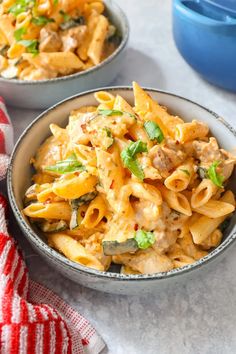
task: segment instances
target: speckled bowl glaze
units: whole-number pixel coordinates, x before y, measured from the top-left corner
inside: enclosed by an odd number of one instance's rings
[[[14,106],[31,109],[46,109],[58,102],[72,95],[91,89],[109,84],[113,81],[120,71],[123,60],[125,55],[124,50],[127,44],[129,33],[129,24],[126,16],[117,4],[111,0],[104,0],[107,14],[112,23],[116,26],[122,38],[121,42],[117,49],[111,55],[98,65],[84,71],[70,75],[48,80],[34,81],[26,81],[14,79],[9,80],[0,77],[0,95],[3,96],[8,104]]]
[[[67,124],[69,112],[84,105],[92,105],[97,104],[92,94],[99,90],[93,90],[72,97],[65,100],[46,111],[33,121],[30,126],[26,129],[19,139],[12,154],[7,179],[9,200],[16,218],[23,232],[36,251],[54,268],[70,279],[85,286],[107,292],[118,294],[137,294],[154,293],[172,284],[178,284],[184,281],[190,281],[195,274],[200,270],[204,271],[210,267],[216,266],[216,260],[220,260],[223,255],[235,241],[236,235],[235,217],[231,218],[231,223],[225,233],[223,243],[205,257],[191,265],[181,268],[162,273],[141,275],[126,275],[110,272],[102,272],[94,270],[73,262],[69,260],[46,244],[44,237],[37,229],[33,227],[25,217],[21,213],[23,206],[22,202],[25,190],[30,186],[31,182],[32,170],[29,164],[29,160],[35,153],[40,144],[50,135],[49,124],[54,123],[64,127]],[[170,93],[152,89],[146,89],[148,93],[169,109],[173,113],[182,116],[186,121],[190,121],[194,118],[205,122],[209,125],[211,132],[218,140],[222,147],[231,151],[236,145],[236,132],[232,127],[216,114],[200,105],[184,98]],[[133,93],[131,88],[125,87],[105,88],[114,94],[118,94],[122,96],[132,104],[133,102]],[[236,192],[235,181],[230,187]]]

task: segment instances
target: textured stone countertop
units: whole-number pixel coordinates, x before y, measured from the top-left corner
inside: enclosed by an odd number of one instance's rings
[[[236,353],[236,247],[232,248],[223,261],[217,264],[216,268],[207,273],[203,272],[198,276],[194,282],[188,283],[178,288],[171,288],[156,295],[143,297],[132,297],[109,295],[81,287],[66,279],[45,264],[40,257],[35,254],[11,218],[11,225],[22,248],[24,249],[32,277],[51,288],[61,296],[91,321],[106,341],[108,348],[104,353],[115,354],[150,354],[154,353],[175,354],[203,353],[207,354]],[[133,79],[144,85],[168,90],[194,100],[210,108],[221,115],[235,126],[236,102],[236,96],[214,87],[202,80],[184,61],[177,51],[174,45],[171,32],[171,0],[118,0],[120,5],[126,13],[129,19],[131,27],[131,34],[126,58],[124,59],[122,71],[113,83],[119,85],[130,84]],[[16,138],[39,112],[11,108],[10,111],[14,126]]]

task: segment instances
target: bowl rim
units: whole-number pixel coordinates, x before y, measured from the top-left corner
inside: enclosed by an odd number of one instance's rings
[[[102,90],[111,92],[116,90],[131,91],[133,90],[131,86],[109,86],[107,87],[97,88],[80,93],[67,98],[61,101],[44,111],[32,121],[19,137],[12,152],[7,173],[7,191],[11,207],[20,227],[24,232],[25,237],[36,247],[40,249],[40,253],[46,253],[47,258],[51,259],[53,263],[58,263],[61,267],[65,266],[65,270],[77,271],[83,275],[102,279],[104,280],[111,279],[115,281],[138,281],[163,280],[180,276],[191,272],[198,269],[202,266],[211,262],[219,255],[226,251],[233,244],[236,239],[236,230],[231,232],[227,238],[217,247],[205,256],[193,263],[182,267],[173,269],[169,271],[150,274],[127,274],[115,273],[107,271],[101,271],[84,266],[70,260],[46,244],[24,219],[16,203],[12,181],[12,173],[14,161],[18,151],[24,139],[24,137],[30,133],[31,128],[52,111],[68,102],[76,99]],[[236,131],[230,124],[217,114],[210,109],[200,104],[180,95],[169,92],[169,91],[146,87],[142,87],[146,91],[157,93],[162,93],[191,103],[210,113],[212,117],[225,126],[234,136],[236,139]]]
[[[128,42],[130,30],[128,19],[125,13],[117,3],[113,1],[107,0],[103,1],[109,1],[111,8],[111,13],[117,13],[121,23],[123,20],[124,28],[124,32],[121,42],[114,52],[105,59],[99,64],[85,70],[72,74],[54,78],[50,79],[38,80],[30,80],[10,79],[6,79],[0,76],[0,83],[4,83],[22,85],[40,85],[52,83],[52,84],[57,83],[62,81],[78,79],[79,78],[90,74],[100,69],[117,57],[123,50]]]

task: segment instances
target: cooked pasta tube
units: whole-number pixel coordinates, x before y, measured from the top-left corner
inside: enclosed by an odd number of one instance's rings
[[[185,254],[183,250],[179,244],[174,244],[168,252],[167,254],[168,256],[171,260],[174,266],[174,268],[177,268],[182,267],[195,262],[195,259]]]
[[[205,123],[194,120],[190,123],[177,124],[175,129],[175,139],[181,143],[189,142],[190,141],[198,138],[200,139],[206,137],[209,131],[208,127]]]
[[[70,73],[74,70],[78,70],[83,68],[83,63],[74,53],[70,52],[41,52],[36,56],[32,54],[28,53],[23,53],[22,56],[23,59],[26,60],[37,68],[43,68],[47,70],[55,71],[61,74],[66,74]]]
[[[199,218],[199,220],[190,226],[190,231],[192,235],[194,243],[198,244],[202,244],[207,238],[207,237],[215,231],[222,222],[226,219],[228,215],[226,215],[216,218],[210,218],[206,216],[203,216]],[[227,191],[220,200],[220,201],[231,204],[235,207],[235,199],[233,194],[231,191]]]
[[[207,250],[208,250],[214,247],[217,247],[221,242],[223,235],[222,231],[220,229],[216,229],[216,230],[212,232],[212,234],[207,237],[200,245],[202,249]]]
[[[205,204],[197,208],[193,208],[194,211],[200,214],[207,216],[211,218],[216,218],[227,215],[231,213],[235,210],[235,207],[231,204],[216,200],[211,199]]]
[[[86,172],[80,172],[79,176],[72,174],[71,174],[64,176],[60,179],[53,183],[52,191],[57,195],[62,198],[69,199],[75,199],[80,197],[81,196],[94,190],[94,188],[97,182],[97,178],[94,176],[90,175]]]
[[[155,101],[135,82],[133,82],[133,88],[135,100],[135,111],[142,117],[146,120],[150,120],[155,122],[159,125],[165,136],[169,135],[174,137],[175,127],[178,124],[183,123],[183,120],[181,118],[170,115],[168,112]]]
[[[192,194],[191,201],[191,205],[193,208],[197,208],[202,206],[208,202],[215,194],[217,192],[218,188],[210,179],[203,179],[201,182],[193,192]]]
[[[180,245],[186,255],[195,259],[196,260],[197,260],[207,255],[207,252],[206,252],[202,250],[197,246],[193,243],[192,235],[189,231],[183,238],[178,240],[178,244]]]
[[[192,215],[192,213],[189,201],[188,200],[184,195],[178,192],[177,193],[169,190],[165,187],[159,184],[158,185],[158,190],[159,188],[164,199],[170,207],[171,208],[185,215],[190,216]]]
[[[95,99],[101,104],[105,104],[108,108],[108,109],[112,109],[114,104],[115,98],[111,93],[104,91],[99,91],[94,94]]]
[[[133,213],[133,209],[129,199],[131,195],[132,196],[133,196],[140,199],[141,200],[145,200],[151,203],[150,208],[155,208],[157,216],[157,218],[160,212],[160,208],[159,208],[162,203],[162,199],[161,194],[157,188],[151,185],[150,185],[143,183],[134,183],[136,182],[128,184],[122,187],[120,191],[119,202],[117,205],[116,210],[118,214],[119,215],[128,216],[132,217],[131,216]]]
[[[14,42],[14,33],[15,29],[12,23],[12,19],[8,16],[7,15],[4,15],[0,16],[0,32],[2,33],[2,37],[4,37],[5,38],[7,43],[1,43],[4,44],[12,45],[10,44]]]
[[[50,234],[48,237],[48,241],[51,246],[56,249],[62,253],[69,259],[75,262],[77,262],[85,266],[99,270],[103,271],[104,270],[104,266],[100,263],[96,257],[91,254],[77,241],[71,237],[63,233],[53,233],[55,234]]]
[[[192,161],[189,161],[184,164],[180,165],[170,176],[166,178],[164,183],[167,188],[175,192],[179,192],[185,190],[188,186],[190,182],[194,172],[193,163]]]
[[[100,15],[95,29],[94,32],[92,40],[88,49],[88,57],[92,60],[95,65],[97,65],[100,63],[102,55],[102,51],[104,43],[108,30],[109,23],[106,17],[102,15]]]
[[[56,202],[54,203],[33,203],[28,206],[24,209],[23,208],[23,213],[27,216],[32,218],[36,218],[55,219],[70,220],[71,216],[71,209],[68,203],[64,202]]]
[[[107,215],[107,208],[103,198],[101,196],[97,196],[89,205],[85,213],[85,215],[81,223],[81,225],[85,226],[87,228],[95,228],[99,223],[102,219],[103,217]]]

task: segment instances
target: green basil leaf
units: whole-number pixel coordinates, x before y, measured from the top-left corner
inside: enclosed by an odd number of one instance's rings
[[[127,153],[124,149],[121,153],[121,156],[124,166],[130,170],[135,176],[141,180],[143,180],[145,176],[142,168],[138,162],[136,158],[134,158],[127,154]]]
[[[33,17],[31,22],[36,25],[39,26],[43,26],[47,24],[48,23],[54,22],[56,21],[52,18],[49,18],[45,16],[39,16],[37,17]]]
[[[124,114],[126,114],[136,119],[136,116],[135,115],[128,112],[118,110],[110,109],[112,110],[106,109],[101,109],[97,111],[100,115],[109,116],[113,116],[117,115],[120,116]]]
[[[14,38],[17,40],[15,41],[19,41],[21,40],[23,35],[26,34],[27,31],[25,27],[22,27],[14,31]]]
[[[118,116],[123,115],[123,112],[119,110],[109,110],[102,109],[98,110],[98,112],[100,115],[109,116],[120,115]]]
[[[190,176],[190,172],[186,169],[179,169],[187,175]]]
[[[129,146],[126,148],[127,152],[131,157],[135,157],[138,153],[147,152],[147,144],[143,142],[140,140],[139,140],[135,142],[131,142]]]
[[[9,8],[8,12],[11,13],[15,16],[17,16],[23,12],[25,12],[29,9],[34,7],[35,3],[35,0],[18,0]]]
[[[142,180],[145,178],[144,173],[142,168],[136,159],[136,155],[139,153],[143,152],[147,152],[147,144],[139,140],[135,142],[131,142],[130,145],[121,152],[121,156],[124,166],[130,170],[136,177]]]
[[[146,249],[153,245],[155,242],[155,234],[154,236],[153,232],[147,232],[143,230],[137,230],[135,233],[134,239],[135,239],[137,243],[139,248],[142,249]]]
[[[70,156],[65,160],[58,161],[55,165],[51,166],[46,166],[44,169],[44,170],[54,172],[61,174],[64,174],[77,171],[84,171],[85,169],[85,168],[77,159],[76,155],[74,154],[73,154]]]
[[[158,124],[153,121],[147,121],[144,123],[144,127],[151,141],[155,140],[159,142],[157,143],[161,143],[164,139],[164,135],[161,129]]]
[[[26,47],[27,48],[27,52],[34,54],[38,54],[39,52],[38,47],[39,43],[38,41],[34,39],[35,40],[22,40],[18,41],[18,43]]]
[[[221,161],[214,161],[209,168],[207,172],[208,176],[208,177],[217,187],[222,188],[223,186],[224,177],[217,172],[217,167],[219,166],[220,162]]]

